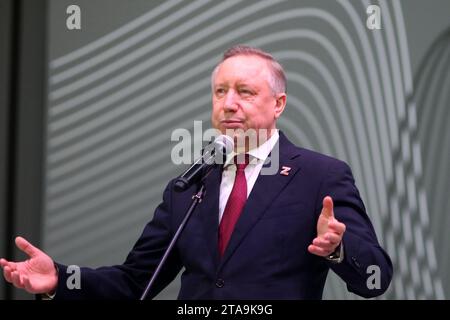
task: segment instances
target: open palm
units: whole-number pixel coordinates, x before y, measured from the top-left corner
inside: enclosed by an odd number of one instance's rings
[[[53,261],[49,256],[39,249],[35,247],[22,237],[17,237],[15,241],[18,248],[24,252],[30,257],[28,259],[22,262],[11,262],[4,259],[0,259],[0,264],[3,268],[4,278],[18,288],[24,289],[30,293],[34,294],[41,293],[50,293],[55,291],[57,285],[58,279],[57,271]]]

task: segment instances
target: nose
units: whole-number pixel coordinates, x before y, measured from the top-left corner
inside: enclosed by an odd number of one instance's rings
[[[234,90],[228,90],[228,91],[225,97],[224,104],[224,110],[227,112],[233,112],[237,111],[238,107],[238,97]]]

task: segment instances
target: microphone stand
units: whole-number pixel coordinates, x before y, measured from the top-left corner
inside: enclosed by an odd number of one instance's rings
[[[204,196],[205,192],[205,187],[203,183],[202,183],[200,188],[195,195],[192,196],[192,201],[190,206],[182,222],[178,228],[174,236],[164,254],[153,275],[139,300],[144,300],[149,292],[162,268],[163,265],[167,259],[173,248],[180,235],[192,214],[195,209],[197,204],[201,202]]]

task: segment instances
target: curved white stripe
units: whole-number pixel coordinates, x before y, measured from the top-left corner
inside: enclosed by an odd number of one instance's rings
[[[343,131],[342,133],[340,127],[337,126],[335,119],[332,115],[331,111],[332,109],[326,98],[324,96],[318,86],[315,85],[312,81],[300,74],[288,72],[287,76],[289,83],[296,82],[301,85],[305,87],[310,93],[313,97],[316,102],[316,106],[321,110],[321,114],[325,121],[326,125],[330,127],[329,132],[335,141],[345,141]],[[338,158],[343,159],[350,153],[347,148],[347,144],[343,143],[336,143],[332,145],[336,153],[335,154]],[[274,56],[278,55],[275,51]],[[289,94],[289,96],[289,102],[291,99]],[[330,152],[333,149],[329,149]]]
[[[314,145],[311,141],[310,137],[296,124],[290,119],[287,117],[283,117],[285,118],[280,118],[279,123],[279,129],[284,130],[287,135],[291,137],[296,137],[297,141],[301,141],[301,146],[305,148],[312,148]]]
[[[87,54],[100,48],[130,32],[149,21],[162,14],[176,5],[182,2],[182,0],[167,0],[169,1],[164,1],[161,5],[151,10],[150,11],[108,34],[74,51],[59,58],[52,60],[50,64],[50,69],[55,69],[82,57]]]
[[[396,41],[395,36],[392,31],[394,31],[389,8],[388,4],[383,0],[381,3],[384,9],[383,12],[383,22],[386,26],[385,31],[387,43],[388,54],[389,60],[385,60],[390,62],[390,68],[389,66],[392,81],[393,89],[393,94],[395,101],[395,109],[398,111],[397,120],[398,123],[403,123],[406,118],[406,109],[405,94],[412,93],[405,91],[402,77],[402,73],[407,74],[407,70],[401,70],[401,65],[399,57],[399,52]],[[408,69],[410,72],[410,65]],[[411,82],[410,84],[411,88],[412,86]]]
[[[360,15],[356,11],[353,6],[349,4],[349,1],[341,1],[337,2],[340,3],[348,14],[356,32],[363,50],[363,55],[366,59],[366,66],[369,72],[368,77],[371,88],[371,94],[374,102],[368,105],[369,110],[372,109],[377,121],[378,133],[382,163],[381,167],[384,172],[382,177],[381,175],[377,175],[376,182],[379,187],[380,185],[380,179],[384,180],[391,181],[393,177],[393,169],[391,159],[389,132],[386,125],[386,118],[387,118],[381,92],[380,82],[380,78],[375,64],[370,62],[375,61],[371,45],[367,38],[367,33],[363,32],[364,29],[359,27],[365,23],[360,19]],[[381,213],[384,218],[386,217],[388,208],[385,192],[379,192],[380,198]],[[383,182],[381,186],[384,186]]]
[[[304,104],[304,102],[292,95],[288,98],[291,102],[290,106],[295,109],[301,117],[304,117],[305,121],[304,127],[309,128],[313,133],[313,135],[317,140],[318,145],[314,144],[317,148],[321,148],[319,149],[329,153],[331,150],[330,143],[327,138],[325,134],[324,130],[322,130],[323,126],[311,111],[311,107]],[[295,113],[291,113],[291,115],[295,115]]]

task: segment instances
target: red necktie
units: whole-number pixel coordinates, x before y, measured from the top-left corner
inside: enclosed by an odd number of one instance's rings
[[[223,256],[228,243],[230,239],[236,223],[247,200],[247,183],[244,171],[249,162],[249,157],[246,153],[244,163],[237,163],[242,161],[242,159],[238,159],[238,155],[234,157],[234,163],[236,163],[237,168],[236,175],[233,187],[224,210],[219,229],[219,239],[218,244],[220,256]]]

